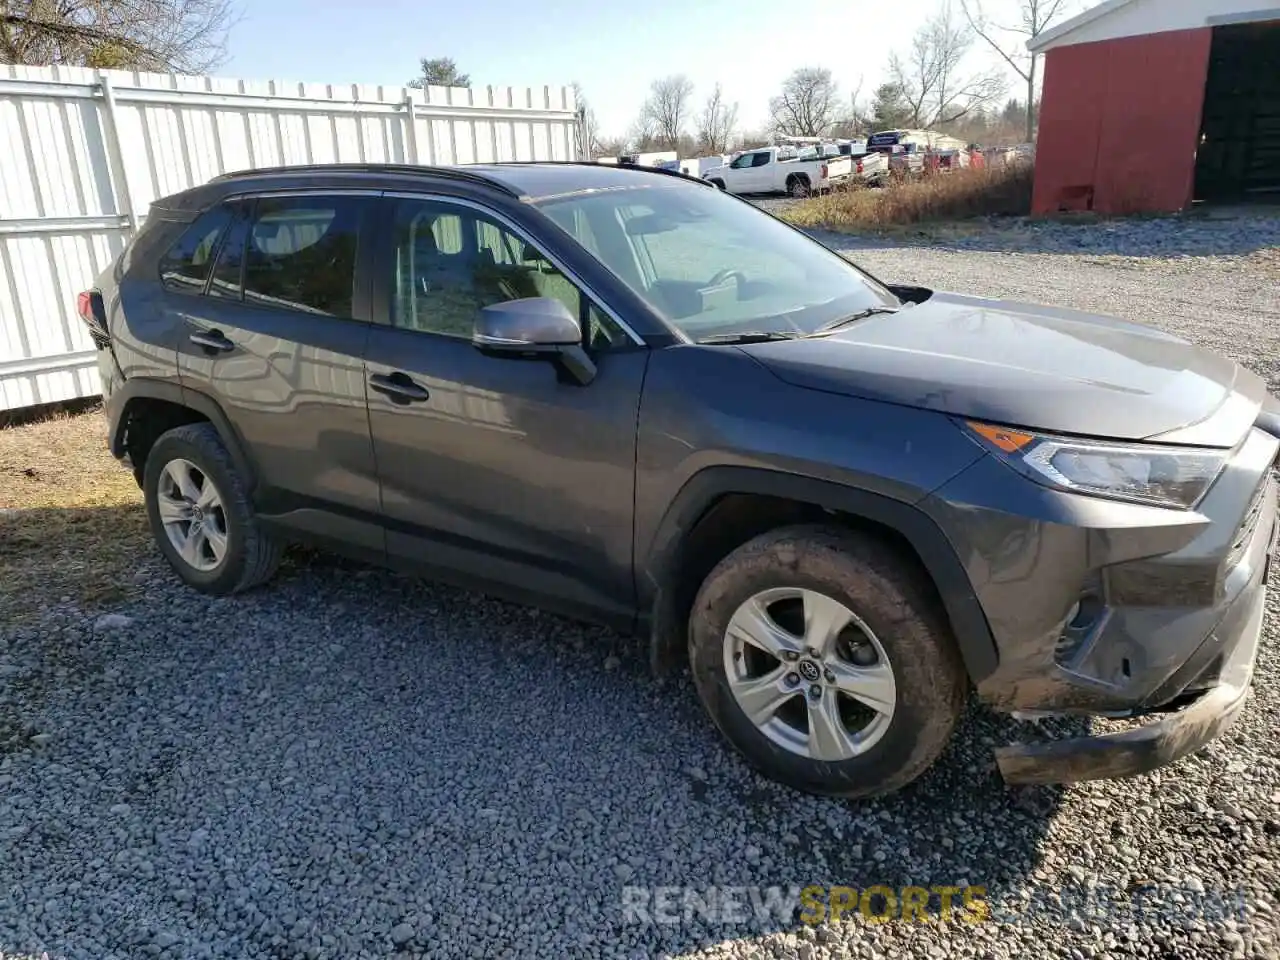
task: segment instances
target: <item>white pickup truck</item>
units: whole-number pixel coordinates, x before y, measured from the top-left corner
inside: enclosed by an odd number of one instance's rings
[[[793,148],[763,147],[743,152],[726,165],[710,169],[703,174],[704,179],[729,192],[736,194],[786,193],[794,197],[802,197],[828,190],[853,176],[854,164],[849,156],[837,156],[809,159],[799,159]]]
[[[890,175],[890,160],[888,155],[881,153],[872,152],[853,154],[850,158],[854,164],[853,176],[862,180],[867,186],[881,186],[888,182]]]

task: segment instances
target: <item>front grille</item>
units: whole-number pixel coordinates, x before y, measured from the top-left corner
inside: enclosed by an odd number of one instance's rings
[[[1264,479],[1255,494],[1237,530],[1227,557],[1227,569],[1234,568],[1242,558],[1247,549],[1258,524],[1262,512],[1265,496],[1269,483],[1269,477]]]

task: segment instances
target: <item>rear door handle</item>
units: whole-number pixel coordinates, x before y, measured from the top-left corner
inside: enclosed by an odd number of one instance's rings
[[[203,330],[190,333],[189,340],[207,350],[218,352],[227,352],[235,349],[235,344],[218,330]]]
[[[369,384],[371,388],[385,395],[394,402],[402,404],[416,402],[422,402],[428,400],[430,395],[428,390],[414,381],[407,375],[401,372],[396,372],[389,375],[376,374],[369,377]]]

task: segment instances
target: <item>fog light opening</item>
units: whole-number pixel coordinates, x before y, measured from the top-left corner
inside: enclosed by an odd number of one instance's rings
[[[1072,607],[1068,615],[1066,628],[1071,631],[1079,631],[1089,629],[1096,623],[1104,608],[1102,599],[1093,593],[1082,596]]]
[[[1087,652],[1089,637],[1094,634],[1104,618],[1106,607],[1099,591],[1090,586],[1066,612],[1062,633],[1056,644],[1055,659],[1062,666],[1072,669]]]

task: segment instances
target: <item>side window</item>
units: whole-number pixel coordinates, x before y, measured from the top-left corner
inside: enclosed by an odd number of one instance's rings
[[[733,169],[743,169],[751,166],[754,155],[749,153],[741,155],[733,160],[729,166]]]
[[[246,301],[342,318],[351,317],[359,225],[364,202],[359,197],[315,196],[316,197],[259,198],[245,249],[243,294]]]
[[[533,246],[495,220],[475,211],[439,201],[403,201],[398,204],[395,219],[396,247],[392,326],[469,339],[477,314],[484,306],[529,297],[551,297],[561,300],[582,325],[591,345],[601,347],[623,342],[622,331],[584,296],[578,287]]]
[[[753,155],[752,167],[759,167],[770,164],[771,156],[768,152],[761,152]]]
[[[160,275],[164,286],[172,290],[201,293],[209,274],[220,236],[231,218],[231,213],[226,205],[220,205],[199,216],[164,255],[160,261]]]
[[[359,224],[363,208],[361,198],[322,195],[313,197],[259,198],[255,204],[245,203],[238,212],[221,248],[210,289],[210,295],[244,300],[252,303],[344,318],[351,316]]]
[[[240,300],[243,292],[243,272],[244,256],[253,206],[252,201],[245,201],[229,206],[231,221],[220,248],[208,291],[209,296]]]

